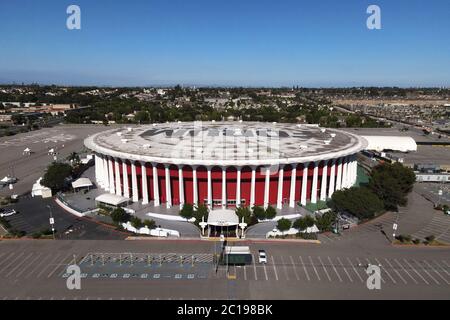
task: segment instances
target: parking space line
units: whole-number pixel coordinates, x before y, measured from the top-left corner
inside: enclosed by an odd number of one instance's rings
[[[440,285],[440,284],[428,271],[424,268],[423,267],[417,260],[413,259],[413,260],[416,264],[416,265],[420,266],[425,273],[438,285]]]
[[[50,261],[50,263],[45,266],[37,276],[37,278],[41,278],[40,277],[44,272],[47,268],[55,264],[52,264],[56,261],[61,254],[62,253],[58,253],[55,257],[55,258]]]
[[[62,260],[61,261],[61,262],[56,264],[56,267],[48,274],[47,278],[50,278],[57,270],[58,269],[62,266],[64,267],[66,264],[64,263],[71,254],[70,253]]]
[[[450,267],[445,260],[441,260],[449,269]]]
[[[316,268],[315,267],[313,262],[311,256],[309,256],[309,259],[311,263],[311,267],[312,266],[319,281],[321,281],[321,280]]]
[[[244,270],[244,280],[247,280],[246,266],[245,265],[243,266]]]
[[[332,281],[331,278],[328,273],[319,255],[318,258],[318,259],[326,275],[330,282]]]
[[[310,281],[309,273],[308,273],[305,265],[301,256],[299,256],[300,261],[302,265],[304,271],[308,281]]]
[[[281,260],[285,274],[286,278],[286,280],[290,281],[288,280],[290,280],[288,275],[287,268],[287,267],[284,261],[283,256],[281,256]]]
[[[254,270],[255,280],[258,280],[256,266],[256,261],[255,259],[253,264]]]
[[[23,273],[26,270],[36,262],[42,255],[42,253],[39,253],[37,257],[35,257],[32,261],[16,274],[16,277],[20,277]]]
[[[426,279],[419,273],[418,272],[418,271],[414,269],[410,263],[405,259],[403,259],[404,262],[418,275],[419,275],[420,278],[428,285],[429,285],[428,281],[426,281]]]
[[[384,259],[392,269],[402,281],[406,284],[407,284],[407,282],[395,268],[385,257]]]
[[[51,253],[49,253],[44,257],[46,258],[41,259],[39,263],[36,265],[35,266],[31,272],[30,272],[24,277],[26,278],[30,277],[47,259],[51,257]]]
[[[275,256],[271,256],[272,258],[273,267],[275,274],[276,279],[278,282],[278,279],[279,281],[278,276],[275,264],[274,257]]]
[[[13,259],[10,263],[5,266],[0,270],[0,274],[4,272],[2,271],[4,271],[9,267],[22,256],[24,255],[24,252],[22,252],[22,253],[15,257],[15,259]]]
[[[6,277],[8,277],[21,266],[32,256],[33,256],[33,253],[32,252],[27,255],[29,256],[27,256],[17,264],[16,263],[15,267],[10,270],[5,276]]]
[[[339,279],[340,282],[342,282],[342,279],[340,275],[337,271],[337,270],[334,265],[334,264],[329,256],[328,255],[328,259],[333,269],[337,275]]]
[[[412,276],[400,263],[397,259],[393,259],[394,261],[395,262],[400,266],[403,271],[405,271],[406,275],[407,273],[408,275],[415,283],[416,284],[418,284],[417,280],[414,278]]]
[[[357,275],[361,282],[364,282],[363,278],[361,276],[357,271],[357,270],[354,266],[353,262],[347,257],[347,259],[356,275]]]
[[[266,264],[263,264],[263,266],[266,282],[268,279],[268,277],[266,268]]]
[[[337,259],[339,263],[343,269],[350,281],[353,282],[353,280],[350,276],[348,272],[344,266],[342,262],[338,256]]]
[[[300,280],[296,269],[294,261],[292,256],[290,256],[290,259],[293,266],[293,270],[297,280]]]
[[[376,258],[374,258],[378,265],[379,265],[380,269],[381,270],[385,272],[394,284],[396,284],[396,281],[395,280],[387,270],[387,268],[382,267],[382,265],[378,259]]]
[[[427,264],[431,269],[435,273],[443,280],[447,283],[448,286],[450,283],[438,272],[436,270],[432,265],[425,260],[422,261]]]
[[[450,276],[450,273],[437,262],[438,261],[433,260],[434,264],[435,264],[443,271],[448,275]]]

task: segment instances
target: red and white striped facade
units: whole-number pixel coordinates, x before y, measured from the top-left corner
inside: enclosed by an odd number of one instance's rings
[[[263,206],[273,205],[280,209],[284,206],[294,207],[299,201],[303,206],[308,202],[315,203],[319,200],[326,200],[337,190],[350,187],[356,182],[357,172],[356,154],[365,147],[365,140],[334,129],[333,137],[340,134],[351,137],[352,145],[335,151],[328,141],[325,146],[331,150],[326,157],[322,154],[297,157],[278,157],[277,161],[262,159],[237,159],[217,161],[213,159],[171,158],[164,158],[135,149],[137,154],[129,153],[134,147],[127,141],[122,141],[125,150],[118,150],[119,143],[113,145],[110,140],[95,139],[98,135],[86,139],[85,145],[95,152],[95,177],[98,185],[109,192],[132,199],[133,202],[151,203],[155,206],[163,205],[167,206],[204,203],[210,207]]]

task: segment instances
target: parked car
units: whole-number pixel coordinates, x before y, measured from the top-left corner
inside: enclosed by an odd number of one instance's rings
[[[14,209],[4,209],[0,211],[0,216],[1,218],[11,216],[17,213],[16,212]]]
[[[265,250],[259,250],[258,253],[259,253],[258,258],[260,264],[266,264],[267,262],[267,256]]]

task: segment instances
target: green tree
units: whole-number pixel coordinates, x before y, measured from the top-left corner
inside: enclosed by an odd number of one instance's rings
[[[252,213],[249,207],[237,207],[235,211],[236,214],[239,218],[239,222],[241,222],[243,217],[245,223],[247,223],[247,225],[251,225],[252,223]]]
[[[327,212],[319,216],[318,214],[316,217],[316,225],[318,229],[322,232],[328,231],[332,231],[334,225],[336,221],[337,215],[333,212]]]
[[[179,215],[184,218],[186,219],[190,219],[193,217],[194,213],[194,209],[192,204],[185,203],[187,204],[184,204],[182,209],[179,211]]]
[[[271,206],[268,206],[265,211],[265,215],[266,219],[271,219],[275,218],[275,217],[277,213],[275,208]]]
[[[388,163],[384,163],[373,168],[370,177],[368,186],[384,203],[385,208],[388,210],[397,210],[398,206],[403,206],[407,204],[407,195],[412,190],[415,179],[415,175],[412,169],[405,167],[399,163],[390,164]]]
[[[131,225],[135,228],[138,229],[139,229],[143,227],[144,227],[144,225],[141,219],[135,216],[132,216],[130,220]]]
[[[311,215],[306,215],[304,218],[306,226],[307,227],[312,227],[314,226],[316,222],[314,218],[315,217],[309,216]]]
[[[122,208],[115,208],[110,214],[110,216],[114,223],[118,224],[121,223],[126,223],[131,220],[131,215],[128,213]]]
[[[53,192],[62,190],[65,186],[66,182],[66,179],[70,177],[72,173],[72,168],[69,164],[58,162],[54,162],[49,165],[47,169],[41,182],[45,187],[51,188]]]
[[[290,220],[289,219],[281,218],[277,223],[277,229],[282,232],[290,229],[292,224]]]
[[[264,208],[263,208],[259,206],[254,206],[253,209],[253,213],[257,219],[262,220],[264,220],[266,218],[266,214]]]
[[[301,218],[296,219],[293,224],[293,227],[299,230],[300,231],[302,231],[308,228],[307,224],[306,219],[302,217],[299,217]]]
[[[154,220],[152,219],[148,219],[144,220],[143,224],[148,228],[150,229],[154,229],[156,226],[156,224]]]
[[[384,205],[383,201],[379,199],[377,195],[369,189],[364,187],[360,188],[356,187],[337,191],[333,193],[332,198],[329,204],[336,212],[345,212],[357,217],[358,218],[363,220],[372,218],[384,209]]]
[[[209,210],[206,205],[200,204],[195,208],[193,215],[196,220],[196,224],[197,224],[202,221],[202,217],[205,221],[207,221],[209,212]]]

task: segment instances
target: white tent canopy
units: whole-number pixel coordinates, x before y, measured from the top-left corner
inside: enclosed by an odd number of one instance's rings
[[[221,226],[235,226],[239,224],[239,219],[234,210],[221,209],[217,209],[215,210],[211,210],[209,213],[208,218],[208,222],[207,220],[208,225]]]
[[[372,150],[380,152],[384,150],[390,150],[404,152],[417,151],[417,145],[415,141],[412,137],[406,136],[362,136],[368,143],[367,150]]]
[[[89,178],[80,178],[72,182],[72,188],[75,189],[86,187],[92,187],[93,185]]]
[[[115,194],[106,193],[101,195],[100,195],[95,198],[95,201],[114,206],[118,206],[124,203],[128,202],[129,199]]]
[[[23,152],[27,153],[31,151],[30,148],[27,147],[26,150],[25,148]]]

